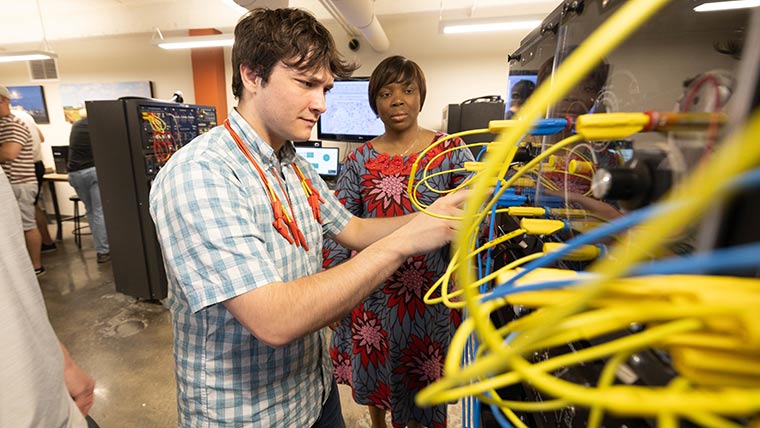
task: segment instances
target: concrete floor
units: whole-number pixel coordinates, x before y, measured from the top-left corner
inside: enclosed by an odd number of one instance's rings
[[[64,223],[64,241],[58,243],[58,251],[42,255],[47,274],[39,278],[51,322],[60,339],[68,348],[75,361],[96,380],[95,402],[89,415],[103,428],[172,427],[177,426],[176,397],[172,349],[171,315],[164,305],[140,301],[115,291],[111,263],[97,264],[91,237],[85,236],[80,250],[75,244],[69,223]],[[340,385],[340,392],[347,428],[367,428],[371,426],[366,408],[352,402],[350,388]],[[461,406],[449,406],[449,427],[461,427]],[[55,232],[55,226],[51,224],[50,231]]]

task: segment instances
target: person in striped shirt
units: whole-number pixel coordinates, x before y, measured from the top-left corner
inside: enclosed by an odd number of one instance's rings
[[[42,160],[41,144],[45,142],[44,135],[37,125],[33,116],[28,113],[23,109],[19,109],[18,106],[12,106],[12,114],[22,120],[30,131],[33,142],[33,156],[35,168],[35,174],[37,178],[37,196],[35,202],[35,214],[37,227],[42,237],[42,253],[51,252],[57,249],[55,242],[49,232],[47,215],[41,207],[40,201],[43,181],[43,177],[45,173],[45,166]]]
[[[35,203],[38,189],[33,156],[33,141],[31,133],[27,126],[10,111],[11,97],[9,90],[4,86],[0,85],[0,164],[10,183],[19,206],[27,249],[30,255],[35,272],[38,276],[46,273],[41,261],[41,249],[42,239],[36,224],[35,213]]]

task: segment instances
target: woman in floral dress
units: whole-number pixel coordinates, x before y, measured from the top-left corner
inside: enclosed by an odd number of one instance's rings
[[[413,402],[417,392],[440,377],[450,340],[460,321],[460,314],[442,305],[424,305],[423,295],[444,272],[449,259],[448,247],[432,253],[411,257],[378,289],[340,323],[333,334],[330,349],[337,381],[352,386],[354,401],[369,408],[373,428],[385,428],[385,411],[390,410],[393,427],[446,427],[446,405],[429,408],[419,408]],[[361,217],[386,217],[404,215],[415,211],[406,191],[411,167],[419,152],[445,135],[420,127],[416,121],[426,96],[425,76],[417,64],[401,56],[393,56],[382,61],[372,73],[369,86],[370,106],[385,124],[385,133],[351,152],[338,179],[336,193],[341,202],[354,214]],[[446,171],[462,167],[465,161],[473,160],[469,149],[460,149],[439,157],[430,166],[431,172]],[[324,247],[324,267],[328,268],[350,257],[350,251],[330,241]],[[429,181],[432,189],[454,189],[467,177],[463,172],[439,175]],[[465,144],[459,139],[452,139],[428,152],[420,162],[416,180],[421,178],[420,172],[436,155],[449,148]],[[419,187],[418,199],[427,206],[440,196],[423,185]]]

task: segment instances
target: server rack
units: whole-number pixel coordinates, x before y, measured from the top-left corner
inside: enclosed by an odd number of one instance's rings
[[[149,195],[151,184],[155,176],[171,155],[197,136],[216,126],[216,109],[210,106],[170,103],[149,99],[131,99],[86,102],[93,150],[110,247],[116,291],[138,298],[152,300],[164,299],[167,295],[167,280],[154,225],[149,212]]]
[[[694,14],[692,2],[671,2],[611,54],[545,115],[550,118],[572,118],[584,113],[688,110],[693,111],[728,110],[733,119],[746,120],[746,111],[756,108],[760,99],[757,83],[758,48],[747,41],[757,40],[758,12],[751,24],[747,10],[728,11],[718,14]],[[510,76],[534,75],[539,82],[547,80],[583,40],[626,1],[620,0],[568,1],[559,5],[544,21],[542,25],[526,37],[516,51],[509,55]],[[694,134],[672,135],[641,133],[626,139],[599,143],[597,155],[607,149],[614,149],[634,159],[656,154],[665,159],[666,155],[654,150],[668,143],[682,152],[687,173],[695,168],[703,152],[707,136]],[[757,229],[750,226],[758,208],[757,191],[752,191],[733,202],[708,228],[714,236],[702,239],[703,249],[759,240]],[[625,366],[633,377],[618,376],[617,382],[653,386],[665,385],[677,375],[667,354],[652,349],[636,352]],[[586,427],[589,409],[569,406],[560,410],[540,412],[516,412],[524,423],[532,427]],[[595,384],[601,370],[601,365],[587,364],[558,370],[556,377],[580,384]],[[541,401],[550,398],[528,383],[497,391],[502,398],[519,401]],[[618,418],[606,415],[603,426],[653,427],[657,424],[656,420],[626,416]],[[528,147],[539,153],[567,134],[561,136],[525,138]],[[518,308],[506,308],[501,312],[492,313],[497,328],[521,316]],[[488,428],[500,426],[487,406],[482,406],[479,427]],[[726,107],[729,99],[744,94],[747,99],[744,115]],[[528,357],[534,363],[568,351],[559,346]],[[664,162],[656,164],[656,178],[676,176],[670,163]],[[598,344],[593,340],[566,344],[573,352]],[[701,89],[694,83],[708,75],[714,84]],[[757,269],[742,273],[748,276],[759,276]],[[622,336],[628,334],[628,330],[615,333]]]

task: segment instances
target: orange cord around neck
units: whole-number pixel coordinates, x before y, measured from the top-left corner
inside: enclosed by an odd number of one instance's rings
[[[307,252],[309,248],[305,238],[297,224],[290,199],[276,171],[272,170],[273,174],[286,197],[290,211],[294,215],[289,215],[288,211],[278,197],[272,185],[240,137],[232,128],[229,119],[226,119],[224,125],[241,151],[256,170],[267,192],[274,215],[273,227],[291,244],[302,246]],[[319,203],[325,203],[319,193],[312,184],[311,180],[307,178],[295,163],[290,163],[300,181],[302,189],[305,193],[314,218],[321,224],[321,219]]]

